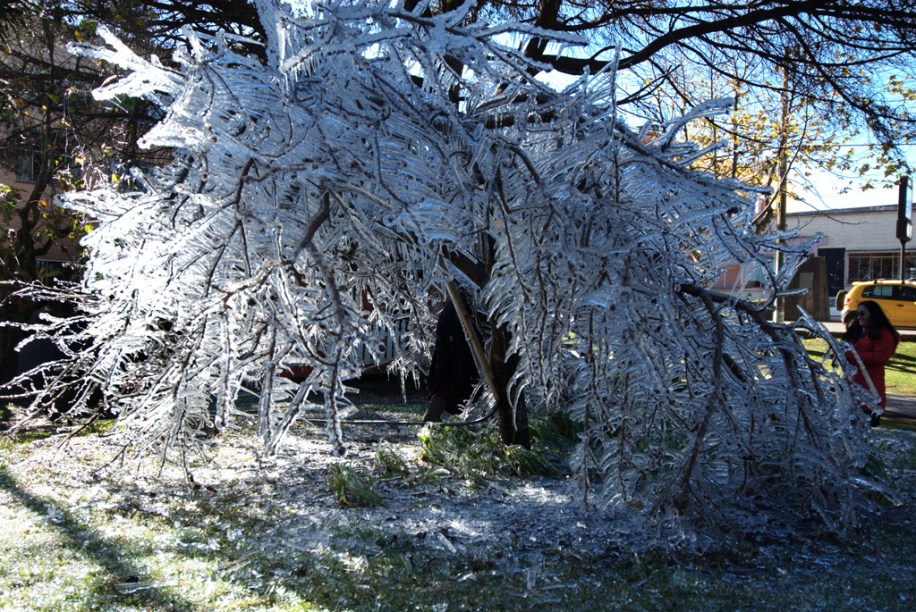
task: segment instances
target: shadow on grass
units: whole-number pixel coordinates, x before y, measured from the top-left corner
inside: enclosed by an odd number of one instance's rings
[[[916,365],[916,356],[908,354],[902,352],[902,350],[898,350],[894,357],[894,360],[899,361],[908,362]],[[898,345],[898,349],[901,347]]]
[[[63,541],[63,545],[79,556],[87,556],[103,568],[110,578],[112,584],[124,584],[127,588],[124,593],[116,593],[115,597],[123,597],[126,603],[138,604],[158,609],[194,609],[193,605],[171,593],[162,593],[153,588],[140,588],[139,582],[141,574],[137,569],[119,559],[128,556],[118,547],[95,536],[92,530],[83,525],[69,512],[56,503],[36,497],[22,488],[4,466],[0,466],[0,488],[6,491],[25,508],[39,516],[54,516],[56,521],[47,521],[46,525],[57,532]],[[112,599],[111,593],[102,593],[102,599]],[[135,591],[129,588],[132,583],[136,583],[138,587]]]
[[[916,432],[916,420],[911,418],[899,417],[898,416],[885,413],[881,418],[881,426],[885,428],[912,431]]]
[[[916,374],[916,358],[906,356],[900,357],[895,355],[886,366],[886,370],[910,374]],[[813,358],[820,360],[825,358],[827,352],[823,351],[808,349],[808,354]]]
[[[916,374],[916,367],[901,367],[897,364],[892,361],[886,366],[886,370],[908,374]]]

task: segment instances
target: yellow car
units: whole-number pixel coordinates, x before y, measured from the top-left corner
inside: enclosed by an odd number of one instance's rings
[[[858,304],[863,301],[872,300],[879,304],[891,323],[896,327],[916,327],[916,281],[882,280],[855,282],[850,290],[838,292],[836,299],[836,308],[841,311],[841,320],[845,321],[846,315],[850,312],[856,311]]]

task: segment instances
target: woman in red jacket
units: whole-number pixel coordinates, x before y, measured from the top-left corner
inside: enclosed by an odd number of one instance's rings
[[[899,340],[899,334],[889,321],[878,303],[869,300],[860,302],[857,308],[856,322],[848,328],[845,338],[853,347],[858,354],[880,398],[880,404],[883,410],[886,406],[885,365],[895,353]],[[854,381],[868,388],[868,384],[862,372],[858,371],[853,377]],[[872,415],[871,423],[872,427],[878,426],[880,419],[879,415]],[[853,357],[848,359],[852,365],[858,367],[858,361]]]

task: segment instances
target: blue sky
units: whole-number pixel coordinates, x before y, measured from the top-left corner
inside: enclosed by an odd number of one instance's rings
[[[804,203],[790,200],[787,204],[788,212],[801,211],[815,209],[829,209],[897,204],[898,198],[897,188],[884,188],[881,182],[883,177],[880,172],[870,176],[875,188],[865,191],[861,191],[861,186],[868,182],[869,176],[859,178],[839,177],[823,172],[813,172],[809,180],[813,185],[813,190],[801,190],[808,201]],[[916,167],[916,156],[910,155],[910,165]],[[910,177],[916,180],[916,173]],[[844,190],[850,183],[853,185]]]

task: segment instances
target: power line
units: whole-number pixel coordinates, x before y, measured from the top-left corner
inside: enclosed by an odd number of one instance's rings
[[[845,143],[839,144],[811,142],[806,142],[803,146],[818,146],[825,147],[829,146],[844,147],[862,148],[871,147],[876,147],[883,146],[880,144],[854,143],[847,144]],[[916,146],[916,142],[912,142],[910,143],[902,143],[894,145],[896,147],[907,147]]]
[[[848,144],[844,143],[837,146],[844,147],[867,147],[882,146],[877,144],[853,143]],[[916,142],[911,143],[901,143],[893,146],[899,147],[903,147],[916,146]],[[814,145],[819,146],[827,146],[826,143],[814,143]]]

